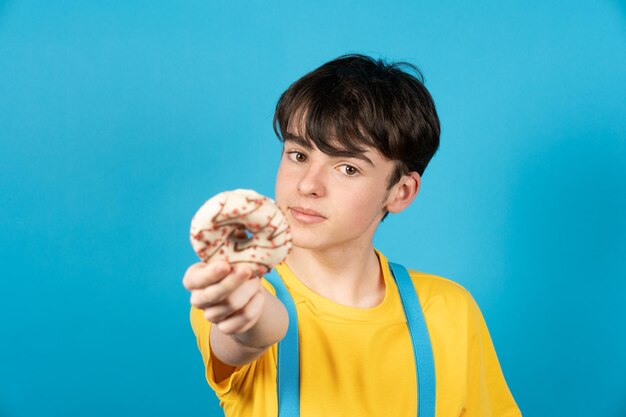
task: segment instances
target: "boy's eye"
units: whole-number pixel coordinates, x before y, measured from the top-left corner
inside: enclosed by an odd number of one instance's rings
[[[306,155],[303,154],[303,153],[296,151],[290,151],[292,152],[288,152],[288,155],[291,160],[295,162],[305,162],[306,160]]]
[[[358,174],[358,169],[350,165],[344,164],[345,165],[341,165],[340,171],[349,176],[353,176],[357,174]]]

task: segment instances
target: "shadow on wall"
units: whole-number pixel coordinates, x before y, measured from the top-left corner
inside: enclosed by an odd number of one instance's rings
[[[516,240],[510,245],[527,258],[519,260],[554,269],[546,272],[571,273],[572,284],[589,273],[604,271],[607,275],[597,278],[608,284],[616,283],[614,273],[624,266],[619,253],[624,250],[624,234],[626,230],[626,220],[623,215],[626,204],[626,176],[622,168],[624,161],[619,138],[596,131],[572,136],[565,135],[555,141],[548,138],[534,142],[547,144],[539,149],[535,148],[532,155],[521,156],[520,161],[524,166],[518,170],[521,175],[513,186],[515,193],[511,195],[510,210],[511,238]]]
[[[618,8],[621,13],[622,17],[626,20],[626,2],[625,2],[622,0],[614,0],[613,2],[617,8]]]
[[[619,328],[623,311],[623,294],[626,289],[623,277],[626,272],[626,217],[626,176],[624,172],[624,143],[617,135],[599,128],[569,134],[533,139],[533,143],[545,144],[518,158],[522,168],[516,170],[521,175],[510,184],[514,192],[509,196],[507,246],[511,252],[506,257],[511,260],[510,271],[518,296],[510,313],[516,328],[524,329],[527,341],[515,355],[528,358],[549,376],[539,383],[529,381],[523,391],[529,406],[526,412],[530,415],[535,414],[531,408],[546,391],[558,386],[562,392],[554,394],[565,396],[567,392],[585,394],[580,385],[580,368],[570,364],[585,362],[586,379],[596,382],[590,396],[604,399],[594,406],[594,400],[576,409],[564,410],[560,404],[544,415],[593,415],[617,416],[626,384],[621,377],[605,378],[615,369],[626,369],[623,351],[626,346],[626,337],[614,328]],[[580,357],[597,358],[592,361]]]
[[[0,399],[0,416],[5,417],[16,417],[17,415],[17,414],[10,412],[4,405]]]
[[[8,8],[9,0],[0,0],[0,29],[1,27],[1,26]]]

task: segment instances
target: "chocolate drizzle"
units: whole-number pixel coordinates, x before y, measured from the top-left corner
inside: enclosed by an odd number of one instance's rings
[[[288,224],[280,209],[268,198],[249,190],[235,190],[237,191],[220,193],[205,203],[192,219],[191,238],[194,249],[200,258],[206,262],[214,260],[223,259],[232,264],[248,263],[256,264],[260,273],[267,272],[276,264],[282,261],[291,250],[291,240]],[[241,233],[242,228],[247,230],[252,236],[246,240],[236,235]]]

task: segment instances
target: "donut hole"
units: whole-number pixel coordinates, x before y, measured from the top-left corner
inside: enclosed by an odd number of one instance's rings
[[[240,226],[232,233],[231,238],[234,241],[243,243],[251,241],[253,237],[253,234],[243,226]]]

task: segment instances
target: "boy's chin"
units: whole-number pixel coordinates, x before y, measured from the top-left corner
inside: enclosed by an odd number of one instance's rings
[[[334,242],[322,239],[318,236],[303,236],[299,237],[292,235],[292,251],[328,252],[338,248],[341,246],[338,242]]]
[[[294,249],[307,250],[323,250],[325,246],[321,240],[319,236],[312,233],[301,233],[292,230],[292,246]]]

